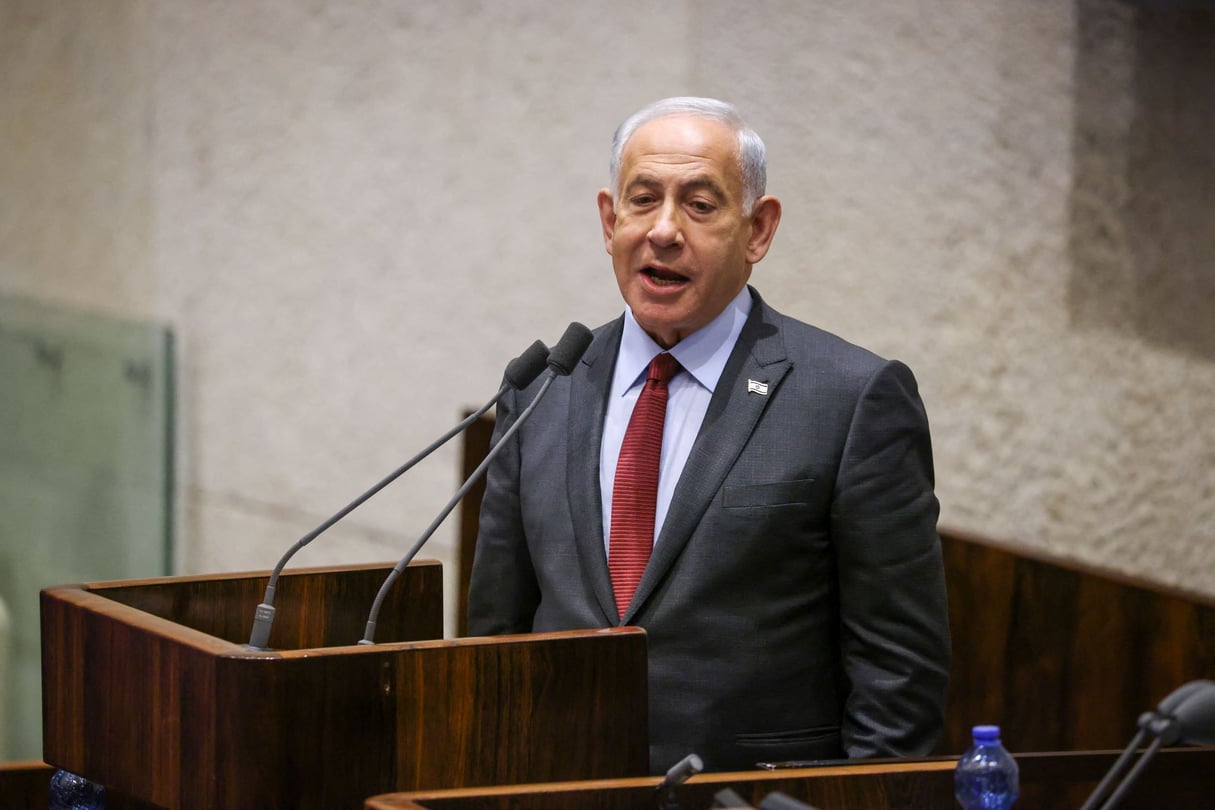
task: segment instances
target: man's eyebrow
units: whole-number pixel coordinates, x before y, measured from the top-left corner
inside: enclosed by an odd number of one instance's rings
[[[632,189],[636,187],[656,187],[661,185],[661,181],[656,176],[648,174],[639,174],[630,178],[625,187],[626,190]]]
[[[706,174],[696,174],[678,181],[677,186],[681,191],[702,189],[707,190],[720,199],[725,199],[727,195],[725,189],[713,178]],[[631,178],[624,188],[626,192],[638,187],[647,188],[658,188],[664,184],[656,175],[641,173]]]

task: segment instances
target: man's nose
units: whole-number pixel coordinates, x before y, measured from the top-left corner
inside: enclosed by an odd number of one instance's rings
[[[667,247],[682,244],[682,223],[680,219],[678,206],[672,201],[664,204],[655,212],[655,217],[648,235],[651,242],[660,247]]]

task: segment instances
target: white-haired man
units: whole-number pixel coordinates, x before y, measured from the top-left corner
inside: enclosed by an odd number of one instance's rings
[[[911,370],[775,311],[746,283],[771,244],[782,214],[779,200],[766,194],[765,146],[732,106],[712,99],[676,98],[657,102],[624,121],[614,137],[610,186],[597,194],[603,237],[627,311],[601,329],[573,375],[559,379],[489,472],[469,598],[469,631],[490,634],[628,625],[644,626],[648,635],[651,769],[659,773],[693,751],[714,771],[752,768],[755,762],[930,754],[941,732],[950,649],[928,423]],[[535,386],[498,407],[498,436],[535,396]],[[634,440],[634,424],[648,420],[656,430]]]

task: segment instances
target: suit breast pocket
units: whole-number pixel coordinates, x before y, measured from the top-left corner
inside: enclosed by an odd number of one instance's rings
[[[787,505],[791,506],[812,504],[816,499],[815,478],[800,479],[738,485],[725,485],[722,490],[723,506],[728,509],[767,508]]]

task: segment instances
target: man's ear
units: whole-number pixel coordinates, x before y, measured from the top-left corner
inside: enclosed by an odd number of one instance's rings
[[[607,188],[603,188],[598,193],[597,200],[606,250],[608,254],[612,255],[612,239],[615,229],[616,219],[613,197]]]
[[[755,202],[751,217],[751,228],[747,243],[747,262],[751,264],[758,263],[766,254],[771,244],[781,217],[781,204],[777,198],[771,195],[762,197]]]

